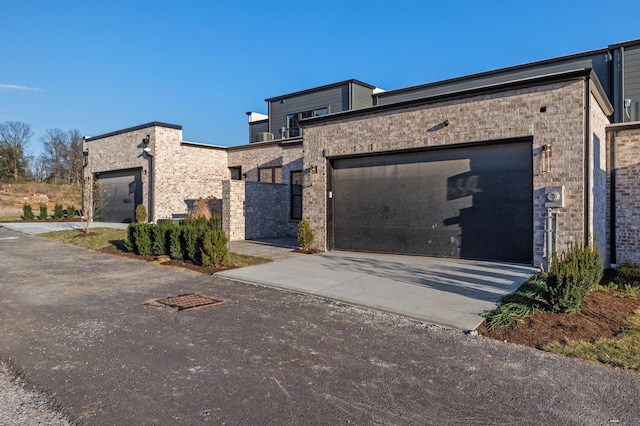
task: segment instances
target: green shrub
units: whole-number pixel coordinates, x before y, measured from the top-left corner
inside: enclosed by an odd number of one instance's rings
[[[62,219],[63,217],[63,209],[62,205],[56,204],[54,208],[53,220],[54,219]]]
[[[152,238],[151,254],[156,255],[163,255],[168,253],[167,235],[171,225],[164,224],[160,225],[151,225],[151,240]]]
[[[38,219],[42,220],[46,220],[48,216],[47,210],[47,206],[45,204],[41,204],[39,208],[40,213],[39,211]]]
[[[554,255],[552,265],[549,272],[547,281],[548,293],[548,302],[552,311],[557,312],[567,312],[574,313],[580,311],[580,306],[587,292],[597,284],[602,277],[603,268],[596,245],[591,246],[582,244],[571,244],[567,252],[559,256]]]
[[[136,222],[141,223],[146,223],[148,218],[148,214],[146,208],[144,204],[139,204],[136,208],[135,210]]]
[[[153,225],[142,223],[137,223],[133,228],[134,237],[136,249],[136,253],[140,255],[146,255],[151,254],[151,248],[152,244],[151,237],[151,229]]]
[[[135,234],[134,229],[136,225],[135,223],[130,223],[127,228],[127,237],[125,241],[125,246],[126,250],[130,252],[137,253],[137,248],[135,242],[136,232]]]
[[[207,229],[193,226],[184,226],[182,233],[185,245],[184,247],[183,258],[199,264],[201,261],[200,256],[203,237]]]
[[[223,229],[222,220],[222,216],[216,213],[214,213],[209,220],[209,228],[212,230],[222,231]]]
[[[225,264],[227,260],[228,253],[227,240],[226,236],[223,231],[217,230],[208,230],[203,234],[202,245],[202,253],[201,251],[202,263],[205,266],[214,266],[217,268]]]
[[[181,226],[173,226],[168,229],[168,234],[169,253],[170,257],[175,259],[182,260],[183,258],[183,239],[182,235],[183,227]]]
[[[35,216],[32,210],[32,209],[31,205],[27,204],[24,204],[23,207],[23,220],[31,220],[35,219]]]
[[[625,285],[640,286],[640,267],[630,262],[624,262],[616,267],[616,283],[622,289]]]
[[[309,252],[313,243],[315,239],[315,235],[309,223],[305,218],[299,222],[298,227],[297,237],[301,250],[305,252]]]
[[[66,215],[67,219],[71,219],[75,218],[76,212],[75,206],[73,205],[68,205],[67,207],[67,211]]]

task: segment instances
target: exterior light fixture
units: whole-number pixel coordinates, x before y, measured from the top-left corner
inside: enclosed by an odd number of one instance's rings
[[[87,151],[83,151],[83,167],[87,167],[88,163],[88,158],[89,152]]]
[[[317,174],[318,170],[318,169],[317,165],[312,165],[310,168],[310,169],[313,174]]]
[[[143,143],[145,147],[148,147],[150,140],[150,135],[148,135],[150,134],[146,135],[146,137],[142,139],[142,143]]]
[[[542,146],[541,153],[541,158],[540,165],[541,173],[551,173],[551,164],[552,148],[551,144],[547,143]]]

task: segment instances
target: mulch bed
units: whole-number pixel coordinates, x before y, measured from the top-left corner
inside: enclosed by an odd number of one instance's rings
[[[518,344],[539,348],[545,344],[553,341],[563,343],[571,341],[586,341],[593,342],[601,338],[610,338],[621,332],[625,327],[628,319],[634,312],[640,308],[640,300],[618,297],[624,292],[618,291],[606,292],[591,292],[586,295],[579,314],[564,314],[540,312],[536,312],[514,327],[503,327],[488,331],[484,321],[476,330],[479,334],[496,339]]]
[[[132,259],[158,263],[162,265],[176,267],[186,269],[205,274],[210,275],[220,271],[234,269],[234,267],[220,267],[222,268],[208,267],[191,263],[193,262],[173,259],[162,263],[156,261],[158,256],[152,255],[138,255],[134,253],[121,250],[114,247],[108,247],[99,250],[100,252],[115,255]]]

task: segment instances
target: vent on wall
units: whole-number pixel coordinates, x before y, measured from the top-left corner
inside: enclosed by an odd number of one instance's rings
[[[270,141],[274,139],[274,137],[273,133],[267,132],[260,132],[256,134],[256,138],[255,142],[263,142]]]

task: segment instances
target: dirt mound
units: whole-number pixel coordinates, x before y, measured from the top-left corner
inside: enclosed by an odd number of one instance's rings
[[[2,182],[0,185],[0,216],[5,215],[16,215],[22,213],[23,204],[31,204],[33,211],[37,213],[39,204],[46,204],[49,211],[53,212],[56,204],[61,204],[65,210],[68,205],[73,205],[78,209],[82,204],[81,187],[77,185],[26,182],[12,183]]]

